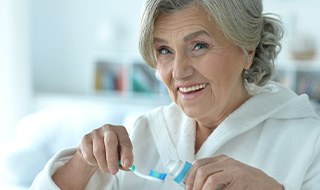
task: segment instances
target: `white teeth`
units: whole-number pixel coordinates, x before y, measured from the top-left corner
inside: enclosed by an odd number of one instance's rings
[[[206,86],[206,84],[198,84],[198,85],[187,87],[179,87],[179,91],[184,92],[182,93],[186,93],[199,90],[205,88]]]

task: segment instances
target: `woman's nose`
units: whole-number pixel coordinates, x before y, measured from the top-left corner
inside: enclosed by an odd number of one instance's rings
[[[176,54],[175,60],[174,61],[172,74],[174,79],[179,80],[185,79],[193,74],[193,69],[190,63],[190,61],[187,56],[183,55]]]

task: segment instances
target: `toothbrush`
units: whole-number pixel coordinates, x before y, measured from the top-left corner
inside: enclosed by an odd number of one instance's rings
[[[136,169],[135,165],[132,165],[129,169],[136,175],[144,179],[155,182],[162,183],[163,183],[167,175],[166,173],[162,173],[151,169],[149,173],[149,175],[146,175],[140,172]],[[119,166],[122,166],[120,162],[119,160]]]

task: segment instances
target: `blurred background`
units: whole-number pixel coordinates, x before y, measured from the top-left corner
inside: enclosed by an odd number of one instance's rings
[[[115,1],[107,0],[0,0],[0,124],[0,189],[27,189],[35,176],[51,156],[58,150],[65,147],[77,145],[83,135],[106,122],[130,126],[138,115],[157,106],[170,103],[170,101],[165,89],[155,77],[153,71],[144,65],[138,51],[138,34],[139,18],[143,0],[119,0]],[[314,0],[264,0],[265,12],[270,12],[278,14],[284,23],[286,32],[283,42],[283,49],[276,64],[277,72],[274,79],[291,88],[299,94],[305,93],[309,95],[315,107],[319,112],[320,90],[320,25],[317,20],[320,16],[320,1]]]

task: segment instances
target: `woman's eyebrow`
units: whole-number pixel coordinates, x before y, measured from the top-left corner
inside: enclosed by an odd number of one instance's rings
[[[209,36],[209,35],[206,31],[202,30],[200,30],[195,32],[194,32],[190,34],[189,34],[182,39],[185,41],[185,42],[190,40],[196,37],[201,35],[205,35]]]
[[[155,37],[153,41],[155,43],[167,43],[167,40],[166,40],[159,38]]]
[[[209,35],[206,31],[202,30],[200,30],[189,34],[184,37],[183,38],[183,39],[185,42],[190,40],[198,36],[203,35],[209,36]],[[165,43],[169,42],[167,40],[155,37],[154,39],[154,43]]]

